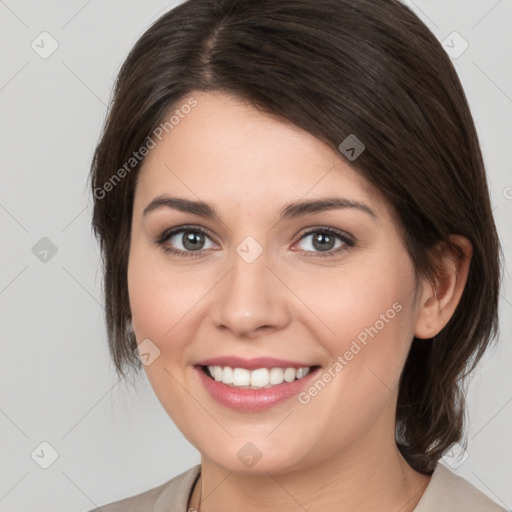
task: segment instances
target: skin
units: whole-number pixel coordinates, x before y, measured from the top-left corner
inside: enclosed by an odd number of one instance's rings
[[[395,412],[399,378],[413,337],[430,338],[442,329],[454,311],[465,285],[472,245],[459,235],[451,238],[469,257],[462,261],[441,245],[438,252],[439,272],[436,291],[426,278],[417,283],[414,267],[383,197],[352,169],[345,158],[297,126],[268,115],[237,98],[219,93],[193,92],[198,104],[147,154],[135,192],[128,271],[129,296],[134,331],[139,343],[148,337],[160,350],[160,355],[144,369],[159,401],[184,435],[201,453],[202,474],[188,505],[197,509],[202,492],[201,512],[281,510],[395,511],[413,511],[431,478],[412,469],[399,453],[395,441]],[[397,301],[402,308],[307,405],[293,398],[262,412],[237,412],[214,401],[203,387],[193,364],[215,356],[236,355],[248,358],[263,356],[291,359],[328,368],[366,327],[373,326]],[[334,195],[363,203],[375,212],[376,218],[354,208],[335,209],[278,222],[278,212],[288,202],[321,198]],[[161,193],[211,203],[219,215],[209,219],[163,206],[143,216],[143,209]],[[165,253],[164,246],[186,251],[181,232],[159,246],[155,241],[167,229],[188,224],[210,231],[193,258]],[[341,230],[356,240],[352,247],[337,239],[328,257],[313,242],[314,234],[300,240],[308,230],[327,227]],[[247,236],[252,236],[264,250],[254,262],[248,264],[235,250]],[[248,441],[254,444],[263,456],[253,467],[245,467],[236,454]],[[334,253],[343,244],[347,250]]]

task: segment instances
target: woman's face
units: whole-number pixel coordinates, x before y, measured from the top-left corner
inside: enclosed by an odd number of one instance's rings
[[[400,374],[415,331],[421,291],[416,285],[414,268],[382,197],[351,169],[347,160],[311,135],[225,94],[196,92],[193,108],[180,108],[188,98],[175,107],[181,114],[145,158],[135,193],[128,272],[129,297],[134,330],[143,355],[147,376],[160,402],[187,438],[205,457],[227,470],[281,473],[323,462],[335,455],[359,458],[384,444],[394,445],[395,408]],[[201,200],[217,215],[195,205],[194,212],[172,207],[171,196],[192,205]],[[206,377],[205,365],[229,369],[216,371],[228,384]],[[297,381],[294,370],[279,372],[278,368],[313,367],[308,374]],[[328,198],[340,201],[320,208],[299,205]],[[250,382],[263,387],[248,390],[229,383],[233,373],[239,386]],[[253,361],[257,358],[270,358],[279,361]]]

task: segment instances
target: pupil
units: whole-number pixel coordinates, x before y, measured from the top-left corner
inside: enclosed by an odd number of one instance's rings
[[[334,237],[326,233],[321,233],[323,234],[318,234],[313,240],[313,244],[315,248],[315,249],[324,250],[332,249],[334,241]]]
[[[192,232],[188,232],[183,234],[183,244],[186,249],[191,250],[197,249],[197,248],[201,246],[201,242],[203,242],[201,233]]]

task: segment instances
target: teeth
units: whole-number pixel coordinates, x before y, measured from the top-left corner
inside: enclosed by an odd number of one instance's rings
[[[309,373],[309,368],[300,368],[296,370],[296,378],[299,379],[300,379],[305,376]]]
[[[251,389],[266,388],[286,382],[293,382],[294,380],[304,378],[310,371],[311,367],[293,368],[262,368],[251,371],[243,368],[237,368],[214,366],[208,366],[208,370],[212,378],[217,381],[231,386]]]
[[[260,368],[262,369],[257,369],[251,372],[250,373],[250,385],[254,387],[264,387],[269,385],[269,370],[265,368]]]

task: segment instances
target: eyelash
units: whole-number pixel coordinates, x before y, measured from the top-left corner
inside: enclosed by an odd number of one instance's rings
[[[164,231],[154,242],[167,253],[177,255],[181,257],[196,257],[201,256],[202,250],[196,251],[184,251],[168,247],[164,245],[168,240],[178,233],[189,232],[200,233],[211,239],[212,238],[208,232],[202,228],[194,226],[183,226]],[[334,250],[324,251],[302,251],[306,255],[312,252],[314,256],[327,257],[337,255],[347,250],[355,245],[355,241],[343,232],[333,228],[325,227],[313,229],[305,233],[299,238],[299,242],[308,236],[316,233],[320,233],[332,235],[336,237],[344,243],[344,245]]]

